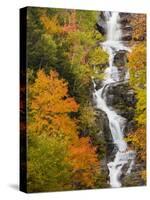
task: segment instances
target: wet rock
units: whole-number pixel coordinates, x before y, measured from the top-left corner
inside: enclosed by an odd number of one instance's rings
[[[98,22],[96,23],[96,27],[99,32],[103,35],[107,34],[106,33],[106,28],[107,30],[106,23],[106,19],[104,13],[105,12],[101,12],[101,14],[100,14]]]
[[[131,88],[130,90],[128,83],[120,82],[120,84],[111,84],[107,89],[105,96],[106,102],[108,106],[113,108],[117,113],[118,114],[125,118],[126,118],[126,126],[124,131],[126,135],[127,134],[136,128],[136,124],[134,120],[135,110],[136,100],[134,92]]]
[[[95,89],[98,90],[101,88],[102,88],[103,84],[102,86],[102,81],[98,79],[95,79],[96,87]]]
[[[126,25],[122,27],[122,31],[125,33],[126,32],[131,32],[133,29],[134,28],[130,25]]]
[[[130,121],[133,119],[135,112],[134,114],[134,109],[126,107],[126,109],[123,105],[122,108],[120,105],[120,107],[117,111],[118,114],[125,118],[129,121]]]
[[[126,51],[124,50],[120,50],[117,52],[116,53],[114,57],[114,65],[120,67],[121,66],[125,66],[125,65],[127,61]]]
[[[132,15],[129,13],[119,13],[120,17],[120,23],[125,26],[126,25],[130,23]]]
[[[126,96],[124,96],[124,102],[125,102],[127,106],[135,106],[135,105],[137,101],[137,98],[136,100],[134,90],[130,89],[132,90],[128,90]]]
[[[100,19],[104,21],[106,20],[105,17],[105,16],[104,12],[101,12],[100,15]]]
[[[128,134],[128,133],[132,133],[135,129],[136,128],[136,124],[135,120],[131,120],[127,122],[125,129],[125,136],[129,135]],[[133,118],[133,117],[132,116],[132,118]]]
[[[119,14],[121,19],[122,18],[129,18],[133,15],[131,13],[127,13],[121,12]]]
[[[98,109],[96,111],[96,117],[97,123],[99,127],[100,132],[96,133],[98,134],[97,137],[100,138],[100,136],[104,138],[102,139],[104,139],[106,144],[105,143],[106,149],[106,156],[109,161],[110,157],[110,154],[111,156],[114,149],[113,139],[111,133],[109,126],[109,123],[107,115],[102,111]]]
[[[113,94],[110,94],[107,99],[107,103],[108,105],[112,105],[116,103],[117,101],[116,102],[115,98]]]
[[[108,106],[112,106],[112,107],[114,106],[123,105],[127,107],[132,106],[130,107],[134,107],[136,103],[136,100],[135,95],[133,90],[129,88],[129,86],[127,82],[121,82],[117,84],[111,84],[108,88],[107,86],[106,96],[108,100],[107,103]],[[113,97],[117,99],[115,100],[110,101]]]
[[[128,13],[120,13],[120,21],[122,32],[122,41],[128,41],[128,42],[132,40],[132,34],[133,28],[130,22],[131,22],[132,18],[132,14]]]
[[[132,34],[130,33],[126,34],[123,34],[122,39],[124,41],[131,41],[132,39]]]
[[[122,24],[122,40],[125,41],[129,41],[134,38],[132,38],[132,33],[133,29],[131,25],[127,25],[123,26]]]
[[[118,68],[118,72],[120,81],[125,81],[127,72],[127,68],[123,66],[119,66]]]
[[[99,32],[103,35],[107,34],[106,33],[106,23],[104,21],[100,21],[102,22],[96,23],[96,27]]]
[[[105,136],[108,142],[112,142],[112,138],[111,133],[109,127],[109,123],[106,113],[98,109],[96,109],[97,122],[99,126],[100,129]]]
[[[144,181],[141,177],[141,173],[142,169],[144,169],[145,168],[143,164],[137,161],[136,161],[135,165],[134,165],[132,170],[130,174],[126,174],[126,170],[125,168],[123,169],[122,184],[123,187],[137,186],[141,186],[145,185]]]

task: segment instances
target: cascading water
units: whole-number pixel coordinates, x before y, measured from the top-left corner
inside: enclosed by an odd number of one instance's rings
[[[109,170],[110,184],[111,187],[121,187],[121,182],[120,178],[122,174],[122,169],[125,165],[126,164],[130,164],[126,173],[129,174],[131,171],[134,164],[135,152],[131,150],[128,150],[128,147],[126,142],[124,139],[124,134],[123,134],[126,122],[126,119],[119,115],[111,108],[107,106],[106,101],[107,96],[106,95],[107,90],[112,84],[116,83],[121,80],[120,79],[118,69],[117,67],[113,65],[114,57],[117,51],[122,50],[130,51],[130,49],[125,46],[124,45],[121,41],[121,34],[122,34],[119,22],[119,13],[115,12],[104,12],[107,28],[107,40],[101,44],[104,50],[108,53],[109,57],[109,66],[105,71],[105,77],[103,81],[103,86],[100,90],[96,90],[96,84],[93,79],[94,89],[94,94],[93,94],[96,104],[97,108],[100,109],[106,113],[109,121],[109,126],[112,136],[114,144],[117,148],[117,152],[113,161],[108,163],[107,165]],[[125,82],[129,77],[128,71],[124,78]]]

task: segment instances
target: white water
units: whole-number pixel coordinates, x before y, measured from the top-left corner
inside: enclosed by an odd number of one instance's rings
[[[120,80],[117,66],[113,66],[113,62],[115,54],[117,51],[122,50],[130,51],[130,49],[125,46],[124,45],[121,41],[121,34],[122,34],[119,22],[119,13],[115,12],[105,12],[105,16],[107,25],[107,39],[104,43],[100,44],[102,45],[104,50],[108,53],[109,57],[109,66],[105,71],[105,77],[103,81],[103,86],[100,90],[96,90],[96,84],[93,79],[94,89],[94,94],[93,94],[97,107],[106,113],[109,121],[109,128],[110,128],[114,144],[115,145],[117,146],[117,152],[113,161],[108,163],[109,174],[110,180],[110,186],[113,187],[121,187],[121,183],[120,178],[122,174],[122,168],[123,168],[125,164],[129,163],[129,165],[128,169],[126,173],[129,174],[131,171],[134,164],[135,152],[128,150],[128,147],[126,142],[124,139],[124,134],[123,134],[126,122],[126,119],[119,115],[111,108],[107,106],[105,99],[107,98],[105,94],[106,94],[107,88],[112,84],[116,83]],[[128,80],[129,78],[129,73],[128,71],[124,78],[124,80]]]

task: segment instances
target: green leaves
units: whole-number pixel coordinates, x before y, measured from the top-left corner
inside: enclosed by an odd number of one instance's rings
[[[130,82],[132,86],[135,90],[137,99],[138,100],[136,106],[136,114],[135,118],[140,126],[142,125],[142,126],[146,124],[146,51],[145,42],[138,43],[140,44],[135,45],[132,51],[129,55],[128,57],[129,61],[128,65],[130,70],[131,78],[130,77]]]
[[[88,136],[94,135],[97,131],[97,127],[95,123],[95,115],[94,111],[90,105],[91,97],[91,77],[102,78],[101,70],[107,62],[108,57],[106,53],[98,46],[98,42],[103,40],[102,35],[94,29],[99,12],[51,9],[40,9],[30,8],[28,11],[28,28],[27,41],[28,81],[29,85],[28,92],[28,151],[28,192],[45,191],[68,190],[72,189],[93,188],[104,183],[97,183],[100,177],[100,170],[99,161],[97,157],[96,148],[92,145],[90,137],[79,137],[79,131],[83,132],[88,129]],[[100,70],[98,74],[93,71],[94,67]]]
[[[97,21],[99,14],[99,12],[93,11],[84,11],[86,10],[82,11],[81,10],[77,11],[77,22],[79,26],[79,28],[81,31],[85,31],[94,30],[95,22]]]
[[[106,65],[108,60],[108,56],[106,52],[104,52],[100,47],[96,47],[98,48],[91,49],[89,53],[89,64],[91,65],[95,65],[93,66],[98,65],[102,65],[102,64]]]
[[[52,36],[46,34],[42,34],[39,39],[34,45],[34,43],[30,43],[32,44],[28,46],[28,53],[27,57],[28,63],[29,66],[35,68],[36,70],[39,69],[44,66],[45,70],[45,71],[49,71],[50,66],[54,66],[56,62],[56,57],[57,47],[55,42],[52,37]]]
[[[65,159],[67,155],[67,145],[65,145],[65,141],[60,137],[51,137],[49,138],[42,135],[38,136],[32,135],[31,132],[29,136],[30,140],[28,154],[28,192],[47,191],[55,191],[62,190],[71,189],[70,181],[71,173],[69,173],[71,168],[69,164],[65,161]],[[32,144],[36,141],[36,145]],[[31,140],[33,141],[31,144]]]
[[[143,39],[133,47],[132,51],[128,56],[128,60],[129,60],[128,64],[130,72],[130,85],[134,88],[136,95],[137,102],[136,105],[135,116],[135,120],[137,123],[137,129],[133,132],[132,132],[128,135],[127,140],[128,141],[133,145],[137,152],[137,156],[141,163],[142,162],[146,167],[146,114],[146,45],[145,40],[144,42]],[[133,31],[133,35],[135,40],[140,40],[141,36],[144,39],[146,23],[145,18],[142,14],[140,17],[135,15],[135,18],[132,23],[135,26]],[[141,169],[141,177],[146,183],[146,175],[145,170]]]

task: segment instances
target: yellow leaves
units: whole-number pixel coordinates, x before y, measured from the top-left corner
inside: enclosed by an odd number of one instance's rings
[[[147,178],[146,174],[146,170],[143,170],[141,174],[142,179],[146,182],[146,176]]]
[[[135,69],[133,70],[138,69],[140,69],[145,68],[146,64],[146,47],[145,43],[140,43],[136,45],[135,45],[132,50],[132,51],[128,56],[129,61],[128,65],[129,67]]]
[[[80,138],[78,130],[83,131],[82,127],[78,128],[77,121],[73,116],[78,116],[79,121],[79,113],[76,114],[72,112],[78,112],[79,106],[73,98],[69,96],[69,92],[74,95],[80,104],[85,105],[89,100],[89,90],[93,71],[89,61],[89,55],[91,63],[97,63],[105,61],[105,55],[101,58],[98,54],[103,52],[96,51],[95,54],[92,54],[98,36],[102,39],[99,33],[93,30],[96,19],[95,12],[80,13],[73,10],[59,10],[48,11],[47,9],[43,11],[39,9],[39,12],[31,14],[29,25],[30,30],[29,45],[30,68],[34,70],[28,73],[28,81],[29,85],[28,94],[28,133],[29,157],[28,164],[30,175],[28,183],[32,183],[33,190],[37,190],[50,191],[76,188],[91,188],[98,185],[95,180],[99,174],[100,165],[97,157],[96,150],[92,145],[89,138]],[[89,135],[92,135],[91,132],[94,122],[93,110],[88,107],[84,109],[83,117],[85,129],[89,123]],[[60,78],[57,72],[52,69],[48,75],[48,70],[52,67],[59,70],[62,76],[68,79],[70,91],[68,91],[68,83],[62,78]],[[45,70],[37,70],[42,67]],[[94,59],[97,52],[97,57],[94,61]],[[36,29],[34,34],[32,29]],[[56,62],[61,65],[56,66]]]
[[[131,143],[134,147],[137,153],[137,157],[139,158],[140,162],[144,162],[145,164],[146,158],[146,45],[145,41],[142,41],[137,44],[133,47],[132,51],[128,56],[128,60],[129,60],[128,64],[130,71],[130,83],[133,88],[134,88],[136,96],[137,102],[136,104],[135,117],[134,117],[138,127],[136,131],[135,132],[131,132],[128,136],[127,141],[131,142]],[[133,27],[134,31],[133,33],[134,39],[139,40],[145,37],[146,28],[145,19],[145,15],[141,15],[138,20],[137,16],[135,16],[135,21],[132,22],[134,26]],[[146,181],[146,175],[144,171],[141,171],[141,176],[144,181]]]
[[[78,30],[77,21],[76,12],[77,11],[73,10],[69,13],[65,12],[63,13],[62,11],[61,15],[64,15],[64,17],[62,21],[64,22],[60,25],[60,22],[58,18],[59,18],[59,15],[56,15],[52,17],[51,18],[45,15],[42,15],[40,18],[40,19],[48,33],[51,34],[67,33],[74,32]]]
[[[89,64],[92,65],[106,64],[108,60],[108,56],[107,53],[105,53],[99,46],[98,48],[92,49],[91,50],[89,53]]]
[[[146,90],[145,88],[143,89],[139,89],[136,96],[138,100],[137,104],[136,105],[137,108],[135,118],[137,120],[138,124],[142,126],[146,124]]]
[[[131,141],[132,143],[135,147],[138,153],[139,158],[144,161],[146,160],[146,130],[144,126],[143,128],[139,128],[134,132],[133,132],[128,135],[127,141]]]
[[[135,118],[137,121],[139,125],[145,125],[146,123],[146,47],[144,42],[143,42],[134,46],[134,47],[128,57],[129,61],[128,66],[129,64],[131,79],[130,77],[130,82],[133,88],[135,89],[136,93],[137,102],[136,107],[136,114]]]
[[[58,22],[57,17],[58,16],[55,16],[51,18],[48,17],[44,15],[45,16],[41,16],[40,18],[47,32],[47,33],[51,34],[55,34],[63,32],[62,31],[62,29]]]
[[[71,166],[73,179],[73,182],[76,181],[81,185],[85,186],[90,187],[94,186],[95,182],[95,178],[99,173],[99,162],[96,154],[96,150],[90,143],[89,138],[79,138],[77,128],[77,121],[69,116],[70,112],[77,112],[79,106],[73,98],[69,97],[67,84],[64,80],[59,78],[57,71],[51,71],[49,75],[46,75],[43,70],[39,70],[37,74],[37,78],[33,84],[29,85],[29,102],[30,108],[28,129],[29,133],[37,137],[43,137],[48,139],[53,138],[61,138],[67,147],[68,151],[66,157],[64,158],[67,165]],[[85,110],[86,114],[89,110]],[[89,120],[89,117],[86,119],[84,120]]]

